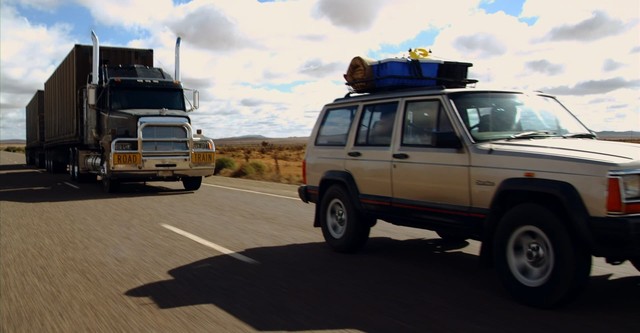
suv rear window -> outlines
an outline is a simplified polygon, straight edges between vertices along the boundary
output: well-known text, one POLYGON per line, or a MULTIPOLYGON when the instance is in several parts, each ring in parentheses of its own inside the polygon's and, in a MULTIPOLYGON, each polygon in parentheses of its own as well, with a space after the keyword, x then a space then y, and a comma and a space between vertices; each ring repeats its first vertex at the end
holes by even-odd
POLYGON ((360 146, 364 145, 379 146, 390 146, 394 123, 398 102, 390 102, 390 103, 366 105, 364 108, 358 130, 356 141, 356 145, 360 146))
POLYGON ((345 146, 346 144, 349 131, 357 110, 357 106, 352 106, 326 110, 322 123, 321 123, 315 144, 319 146, 345 146))

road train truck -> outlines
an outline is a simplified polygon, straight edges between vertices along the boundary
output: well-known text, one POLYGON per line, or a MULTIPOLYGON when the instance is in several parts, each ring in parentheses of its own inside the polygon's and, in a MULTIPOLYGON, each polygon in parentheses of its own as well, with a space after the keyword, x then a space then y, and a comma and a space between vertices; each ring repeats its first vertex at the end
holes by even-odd
POLYGON ((27 106, 27 134, 26 157, 27 163, 46 168, 50 172, 68 171, 73 180, 82 181, 94 179, 101 181, 106 192, 115 192, 122 182, 149 181, 181 181, 186 190, 196 190, 201 186, 202 178, 214 174, 215 148, 213 140, 202 135, 200 130, 194 131, 188 113, 198 108, 199 100, 198 91, 184 89, 180 80, 180 38, 177 39, 175 53, 175 79, 160 68, 153 67, 153 50, 115 47, 100 47, 98 38, 92 30, 93 45, 75 45, 44 85, 44 91, 38 91, 27 106), (190 91, 189 99, 185 95, 185 91, 190 91))

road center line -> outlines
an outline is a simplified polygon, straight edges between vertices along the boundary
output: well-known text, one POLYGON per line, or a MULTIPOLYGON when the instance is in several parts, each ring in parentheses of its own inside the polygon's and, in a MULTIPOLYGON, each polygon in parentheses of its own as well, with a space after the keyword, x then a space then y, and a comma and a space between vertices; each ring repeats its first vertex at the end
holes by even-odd
POLYGON ((77 189, 81 188, 68 182, 63 182, 64 184, 76 189, 77 189))
POLYGON ((281 198, 295 200, 300 200, 299 198, 268 193, 256 191, 242 189, 230 187, 203 183, 202 185, 221 188, 226 189, 239 191, 257 194, 281 198))
POLYGON ((230 256, 241 261, 252 264, 258 264, 259 262, 253 259, 230 250, 226 248, 216 244, 208 241, 202 238, 167 224, 161 224, 161 226, 176 233, 215 250, 222 253, 230 256))

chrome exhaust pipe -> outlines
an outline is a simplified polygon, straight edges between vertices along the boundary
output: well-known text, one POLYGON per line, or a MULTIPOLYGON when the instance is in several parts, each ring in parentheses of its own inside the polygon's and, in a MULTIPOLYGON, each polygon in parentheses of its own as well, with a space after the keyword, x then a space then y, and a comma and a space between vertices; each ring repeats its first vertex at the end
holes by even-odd
POLYGON ((99 40, 97 36, 93 30, 91 32, 91 36, 93 44, 93 60, 92 79, 91 84, 96 85, 98 84, 99 70, 99 40))
POLYGON ((177 37, 175 49, 175 75, 174 79, 177 81, 181 81, 180 72, 180 49, 181 37, 177 37))

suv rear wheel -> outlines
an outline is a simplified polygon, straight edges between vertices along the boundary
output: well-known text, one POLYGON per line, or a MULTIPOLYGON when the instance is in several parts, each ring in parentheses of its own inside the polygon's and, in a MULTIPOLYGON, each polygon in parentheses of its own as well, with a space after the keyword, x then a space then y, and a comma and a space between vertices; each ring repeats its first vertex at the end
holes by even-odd
POLYGON ((335 251, 345 253, 352 253, 357 251, 363 247, 369 237, 370 225, 360 212, 357 211, 344 187, 339 185, 333 185, 327 189, 322 199, 320 210, 320 223, 325 240, 335 251))
POLYGON ((538 204, 526 203, 513 208, 504 215, 496 232, 494 253, 497 271, 505 287, 518 301, 531 306, 546 308, 571 300, 585 287, 590 275, 591 261, 591 255, 581 246, 574 241, 558 216, 548 209, 538 204))

